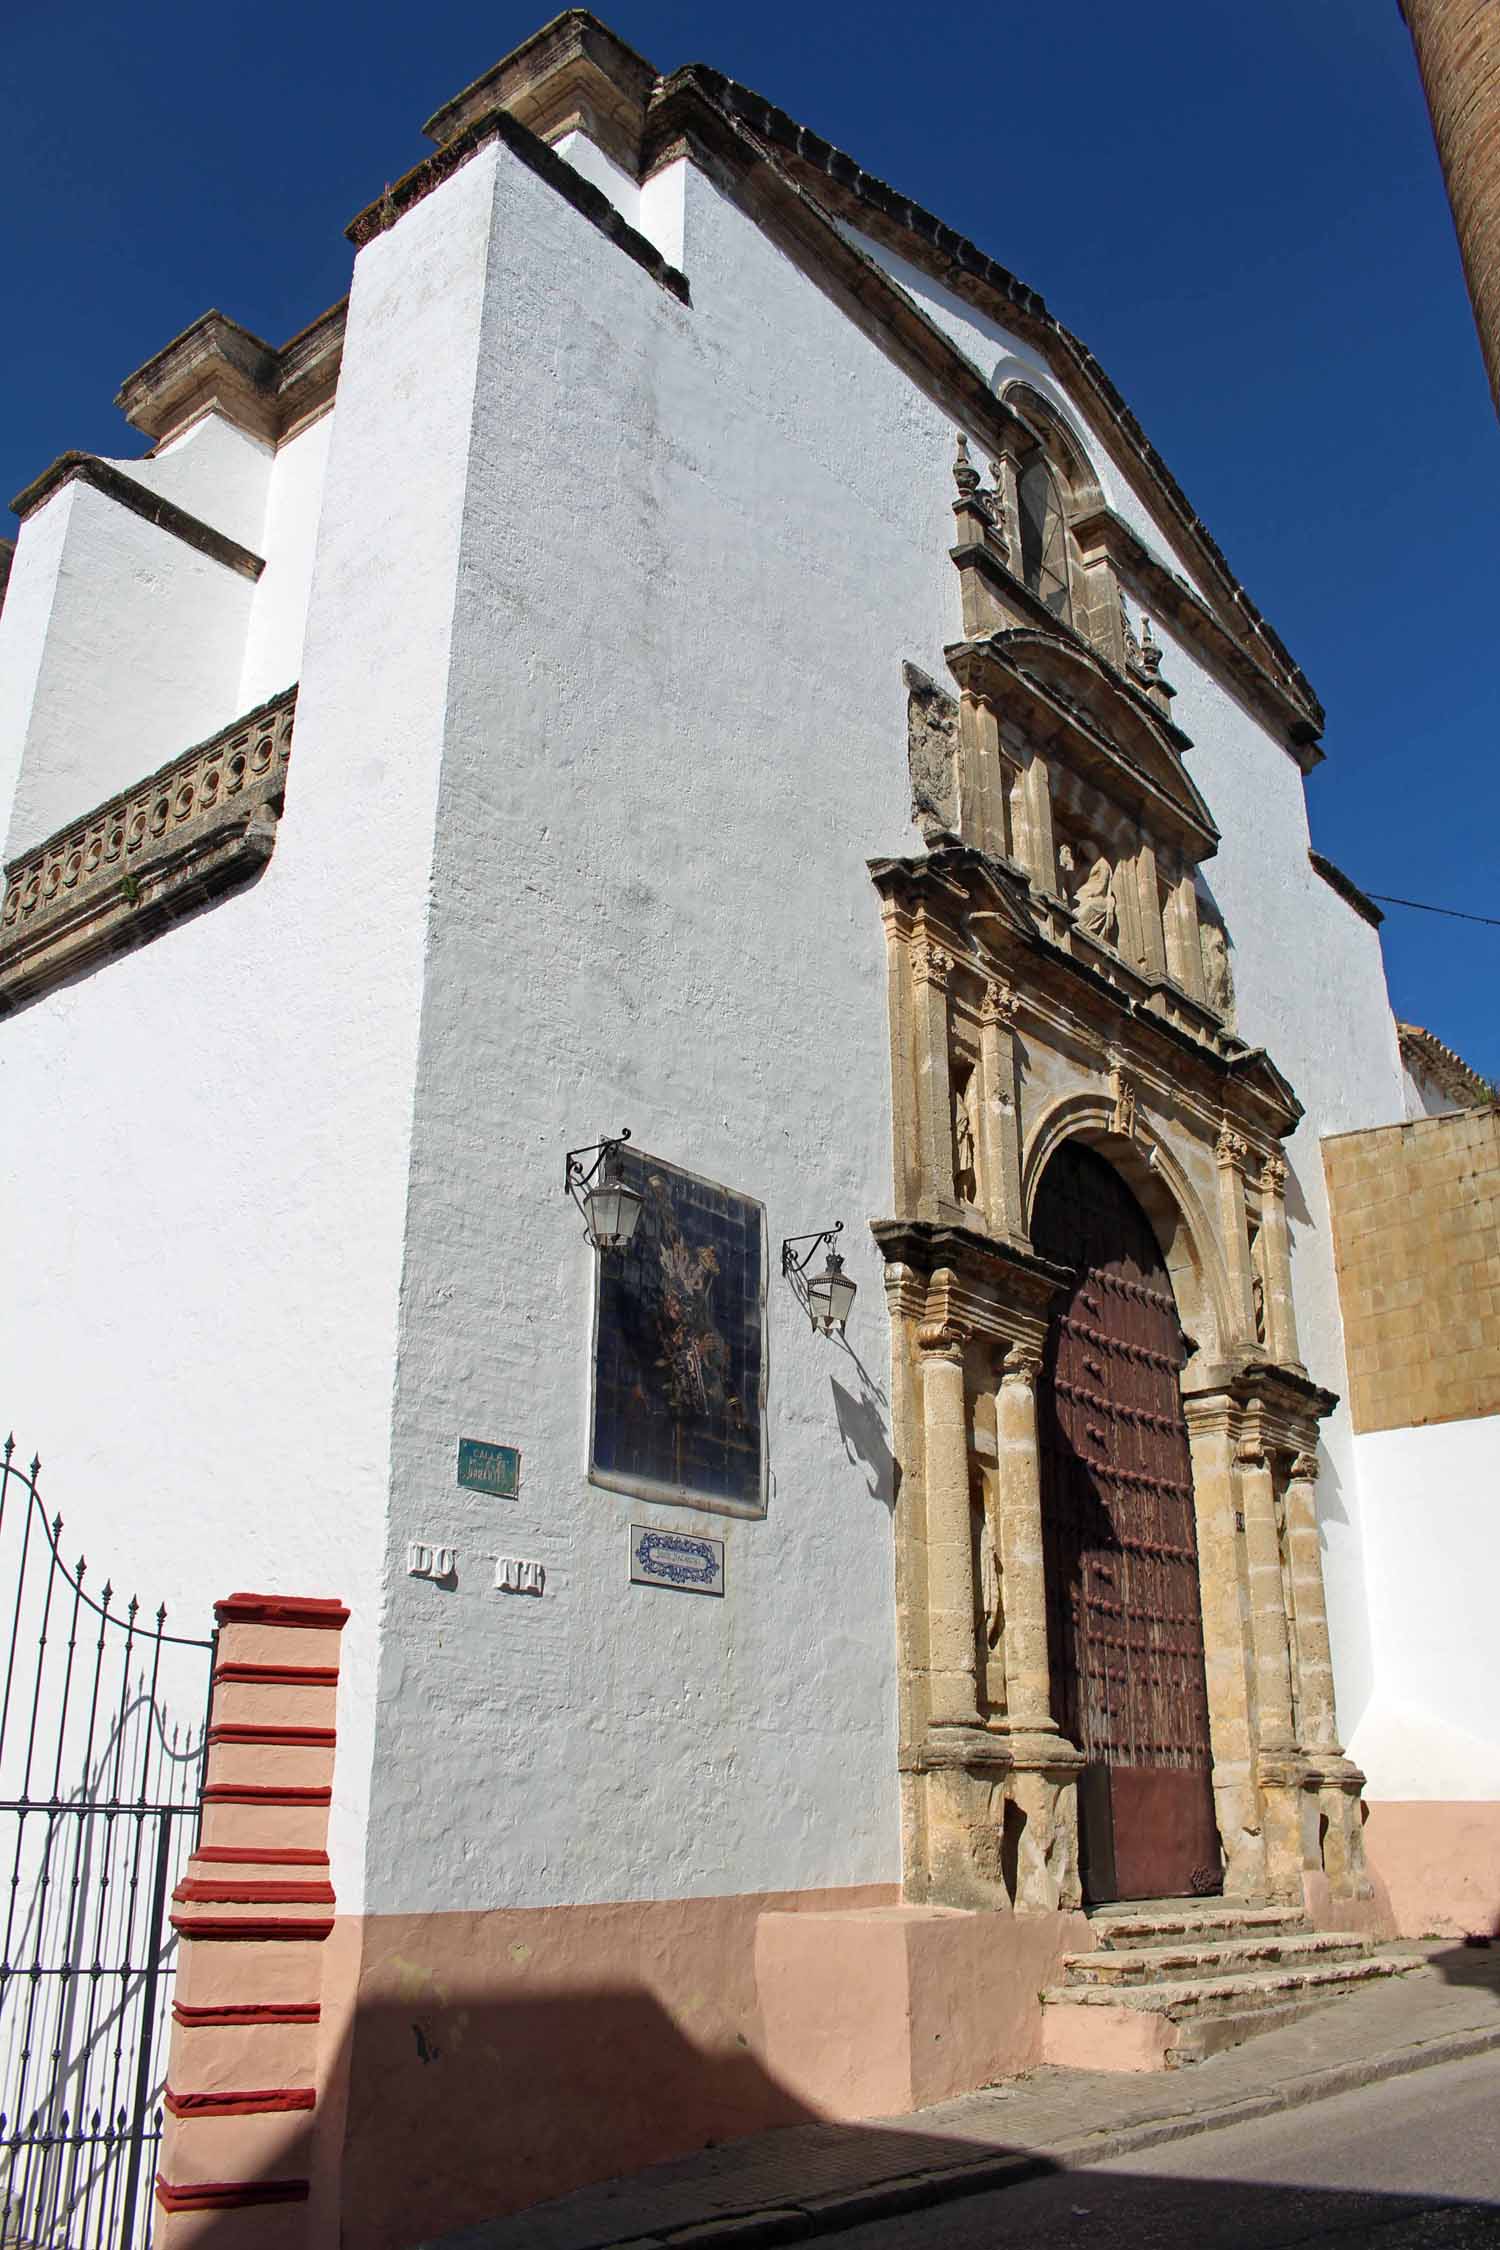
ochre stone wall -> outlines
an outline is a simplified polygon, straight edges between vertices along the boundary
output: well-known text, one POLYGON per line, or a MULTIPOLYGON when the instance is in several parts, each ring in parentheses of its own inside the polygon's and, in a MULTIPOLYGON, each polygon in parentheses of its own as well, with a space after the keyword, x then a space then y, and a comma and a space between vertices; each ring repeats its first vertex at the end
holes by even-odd
POLYGON ((1500 7, 1495 0, 1401 0, 1415 46, 1459 240, 1473 308, 1496 405, 1500 410, 1500 7))
POLYGON ((1332 1137, 1324 1141, 1354 1429, 1361 1432, 1480 1417, 1500 1412, 1500 1108, 1492 1107, 1332 1137))

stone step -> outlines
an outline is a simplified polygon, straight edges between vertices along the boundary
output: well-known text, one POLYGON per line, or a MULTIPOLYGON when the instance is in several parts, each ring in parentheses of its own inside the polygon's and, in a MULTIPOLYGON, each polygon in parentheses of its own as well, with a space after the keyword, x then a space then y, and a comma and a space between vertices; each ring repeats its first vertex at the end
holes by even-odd
POLYGON ((1294 2020, 1318 2006, 1373 1983, 1424 1966, 1422 1956, 1385 1953, 1351 1960, 1140 1985, 1065 1984, 1044 1992, 1042 2055, 1046 2064, 1066 2068, 1135 2071, 1175 2068, 1294 2020))
POLYGON ((1261 2004, 1275 2005, 1289 1998, 1338 1991, 1392 1976, 1423 1965, 1420 1955, 1368 1954, 1352 1960, 1306 1965, 1272 1966, 1241 1974, 1211 1975, 1123 1987, 1069 1984, 1049 1988, 1043 1996, 1046 2005, 1123 2006, 1164 2016, 1174 2021, 1243 2011, 1261 2004))
POLYGON ((1122 1951, 1136 1947, 1154 1947, 1173 1942, 1205 1944, 1278 1931, 1288 1935, 1307 1933, 1309 1926, 1303 1910, 1288 1906, 1239 1907, 1215 1901, 1202 1904, 1170 1905, 1149 1909, 1097 1910, 1088 1917, 1102 1951, 1122 1951))
POLYGON ((1371 1952, 1370 1941, 1356 1934, 1335 1932, 1288 1932, 1275 1929, 1203 1944, 1196 1942, 1096 1951, 1065 1956, 1063 1966, 1069 1985, 1134 1986, 1167 1982, 1181 1982, 1261 1970, 1364 1958, 1371 1952))

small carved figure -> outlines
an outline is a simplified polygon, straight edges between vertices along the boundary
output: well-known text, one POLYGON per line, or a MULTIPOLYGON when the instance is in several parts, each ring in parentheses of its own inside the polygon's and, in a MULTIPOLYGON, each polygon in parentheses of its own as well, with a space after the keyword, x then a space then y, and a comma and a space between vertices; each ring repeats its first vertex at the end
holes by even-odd
POLYGON ((1206 997, 1209 1005, 1227 1024, 1233 1025, 1235 1008, 1233 981, 1226 933, 1219 923, 1205 918, 1200 925, 1206 997))
POLYGON ((1103 943, 1113 943, 1117 928, 1117 914, 1112 889, 1112 868, 1102 854, 1095 858, 1075 897, 1074 904, 1079 930, 1103 943))
POLYGON ((988 1510, 981 1499, 979 1514, 980 1585, 987 1644, 992 1650, 998 1645, 1003 1627, 1002 1572, 995 1532, 988 1510))
POLYGON ((956 1193, 961 1201, 971 1204, 977 1202, 977 1134, 974 1107, 975 1096, 974 1074, 971 1070, 954 1088, 953 1100, 954 1164, 956 1193))
POLYGON ((1252 1296, 1254 1323, 1256 1340, 1261 1343, 1266 1342, 1265 1303, 1265 1285, 1260 1272, 1255 1271, 1252 1281, 1252 1296))

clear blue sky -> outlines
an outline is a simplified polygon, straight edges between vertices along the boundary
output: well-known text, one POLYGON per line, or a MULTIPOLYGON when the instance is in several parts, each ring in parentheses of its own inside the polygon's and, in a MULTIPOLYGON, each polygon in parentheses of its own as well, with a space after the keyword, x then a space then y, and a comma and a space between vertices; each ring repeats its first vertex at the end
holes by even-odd
MULTIPOLYGON (((1315 842, 1368 889, 1499 915, 1496 669, 1500 645, 1500 448, 1413 59, 1395 0, 993 0, 964 6, 774 0, 735 9, 612 0, 597 12, 663 69, 706 60, 768 96, 959 228, 1030 283, 1097 353, 1328 708, 1327 761, 1309 784, 1315 842)), ((544 20, 546 0, 439 0, 332 7, 270 0, 230 12, 159 0, 125 11, 86 0, 13 0, 5 39, 8 301, 0 490, 7 498, 69 446, 128 456, 142 447, 109 404, 120 379, 211 304, 279 343, 348 288, 347 219, 426 150, 418 128, 431 110, 544 20)), ((1500 1078, 1499 931, 1390 908, 1384 934, 1393 1004, 1500 1078)))

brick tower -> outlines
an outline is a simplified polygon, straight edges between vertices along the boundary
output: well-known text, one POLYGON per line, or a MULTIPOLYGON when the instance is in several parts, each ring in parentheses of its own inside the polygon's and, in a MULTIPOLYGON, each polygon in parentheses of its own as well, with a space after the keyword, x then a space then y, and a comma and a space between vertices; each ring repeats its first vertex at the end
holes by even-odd
POLYGON ((1497 411, 1500 407, 1500 0, 1399 0, 1414 43, 1459 240, 1473 309, 1497 411))

